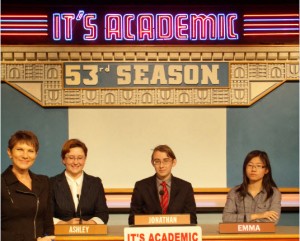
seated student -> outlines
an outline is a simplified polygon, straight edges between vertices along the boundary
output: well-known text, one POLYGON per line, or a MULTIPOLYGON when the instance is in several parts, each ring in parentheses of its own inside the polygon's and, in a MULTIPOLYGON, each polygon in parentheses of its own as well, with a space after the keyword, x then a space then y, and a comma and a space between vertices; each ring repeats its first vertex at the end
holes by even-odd
POLYGON ((62 162, 65 166, 65 171, 50 179, 52 187, 52 203, 54 220, 54 224, 106 224, 108 221, 109 215, 103 186, 100 178, 86 174, 83 170, 86 161, 88 149, 84 143, 77 139, 70 139, 64 143, 61 153, 62 162))
POLYGON ((197 224, 196 207, 192 185, 188 182, 173 176, 171 173, 172 168, 176 165, 177 161, 175 155, 169 146, 165 145, 158 145, 153 151, 151 159, 151 162, 155 170, 156 174, 140 181, 136 182, 131 199, 129 219, 129 223, 130 225, 134 224, 134 215, 139 214, 184 214, 182 213, 190 214, 190 219, 192 224, 197 224))
POLYGON ((244 161, 243 168, 243 183, 231 189, 228 194, 226 203, 223 212, 223 217, 222 215, 223 222, 273 222, 277 224, 279 220, 281 211, 281 194, 276 185, 272 177, 271 165, 267 153, 263 151, 255 150, 247 154, 244 161))

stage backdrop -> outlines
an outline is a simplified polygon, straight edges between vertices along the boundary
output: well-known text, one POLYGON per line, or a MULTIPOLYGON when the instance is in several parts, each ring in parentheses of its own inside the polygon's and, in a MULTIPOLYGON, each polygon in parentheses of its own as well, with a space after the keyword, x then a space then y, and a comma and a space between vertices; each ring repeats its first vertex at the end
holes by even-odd
MULTIPOLYGON (((194 187, 232 187, 242 182, 242 165, 245 154, 254 149, 260 149, 268 151, 272 164, 274 178, 280 187, 299 187, 299 83, 293 82, 287 82, 250 107, 222 108, 43 108, 6 84, 1 84, 1 115, 1 167, 3 171, 10 163, 6 153, 7 141, 12 133, 20 129, 30 129, 38 135, 41 146, 38 158, 32 170, 36 172, 52 176, 63 171, 65 167, 61 164, 60 155, 61 146, 67 138, 78 138, 87 143, 89 150, 85 172, 101 177, 105 188, 133 188, 135 181, 154 174, 150 161, 150 157, 153 147, 159 144, 169 144, 174 150, 178 160, 178 164, 174 169, 174 174, 191 182, 194 187)), ((221 213, 197 213, 199 224, 222 222, 221 213)), ((283 213, 279 225, 299 225, 299 213, 283 213)), ((127 224, 129 214, 110 214, 109 225, 122 225, 127 224)))
POLYGON ((60 158, 60 152, 63 142, 69 138, 79 138, 87 144, 89 151, 85 171, 90 174, 101 177, 105 188, 133 188, 135 181, 154 174, 150 161, 152 150, 158 144, 169 144, 173 149, 179 162, 174 169, 174 175, 190 181, 194 188, 205 187, 231 187, 242 182, 242 165, 245 155, 254 148, 264 150, 269 154, 273 170, 274 179, 280 187, 299 187, 299 83, 293 82, 287 82, 250 107, 219 108, 163 108, 47 108, 43 108, 6 84, 2 84, 1 115, 1 165, 2 171, 11 163, 6 154, 7 142, 11 134, 20 129, 28 129, 34 131, 39 137, 41 148, 33 171, 51 176, 64 171, 60 158))

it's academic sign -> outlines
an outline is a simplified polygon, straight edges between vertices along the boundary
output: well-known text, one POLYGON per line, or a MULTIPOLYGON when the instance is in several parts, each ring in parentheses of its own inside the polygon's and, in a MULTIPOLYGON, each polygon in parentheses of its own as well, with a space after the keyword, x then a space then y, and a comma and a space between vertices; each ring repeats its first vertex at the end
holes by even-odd
POLYGON ((290 5, 270 5, 265 9, 260 9, 254 4, 247 6, 209 5, 185 6, 159 6, 153 5, 141 8, 129 6, 103 6, 100 1, 98 5, 74 6, 34 6, 26 5, 18 10, 14 4, 7 4, 1 14, 0 38, 2 43, 1 60, 1 80, 15 88, 43 107, 94 107, 177 106, 250 106, 287 81, 299 81, 299 13, 290 5))
POLYGON ((143 44, 239 44, 252 44, 281 42, 282 43, 297 43, 299 36, 299 14, 295 9, 273 8, 258 13, 255 5, 241 9, 234 9, 226 10, 220 7, 213 7, 209 9, 198 6, 185 11, 181 8, 173 6, 168 8, 150 8, 143 9, 132 11, 124 12, 126 8, 120 8, 117 13, 115 8, 111 13, 110 8, 106 8, 101 5, 97 8, 89 9, 84 8, 77 10, 70 7, 66 9, 57 7, 35 10, 34 14, 26 5, 23 9, 17 9, 13 6, 3 8, 0 18, 1 22, 0 33, 3 44, 31 44, 36 45, 49 44, 53 45, 70 44, 143 44))
POLYGON ((174 226, 172 227, 132 227, 124 228, 124 241, 202 241, 202 231, 200 226, 182 226, 178 227, 174 226))

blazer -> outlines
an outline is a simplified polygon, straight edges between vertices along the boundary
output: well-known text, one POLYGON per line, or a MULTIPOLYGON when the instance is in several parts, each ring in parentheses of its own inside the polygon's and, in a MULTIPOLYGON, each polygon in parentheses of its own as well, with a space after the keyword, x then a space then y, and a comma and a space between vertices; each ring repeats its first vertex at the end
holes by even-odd
POLYGON ((29 171, 30 176, 32 180, 32 190, 29 189, 18 180, 12 171, 12 166, 9 166, 1 175, 1 240, 10 241, 31 241, 35 240, 39 237, 42 237, 46 235, 54 235, 54 230, 53 219, 51 210, 50 187, 49 179, 47 176, 35 174, 29 171))
MULTIPOLYGON (((144 179, 136 182, 131 199, 129 219, 128 221, 130 225, 134 224, 134 215, 139 214, 162 214, 162 210, 158 193, 156 179, 156 175, 144 179)), ((167 214, 181 214, 185 213, 190 214, 190 219, 192 224, 197 224, 196 205, 192 185, 188 182, 173 176, 171 178, 171 184, 169 206, 168 204, 167 214)))
POLYGON ((62 173, 50 178, 51 185, 52 191, 52 199, 53 217, 66 221, 76 217, 80 217, 84 220, 88 220, 94 217, 99 217, 105 224, 108 222, 109 216, 108 208, 106 203, 106 199, 102 182, 100 178, 89 175, 84 172, 83 182, 82 187, 81 194, 77 210, 77 213, 76 211, 70 188, 66 179, 65 172, 62 173))

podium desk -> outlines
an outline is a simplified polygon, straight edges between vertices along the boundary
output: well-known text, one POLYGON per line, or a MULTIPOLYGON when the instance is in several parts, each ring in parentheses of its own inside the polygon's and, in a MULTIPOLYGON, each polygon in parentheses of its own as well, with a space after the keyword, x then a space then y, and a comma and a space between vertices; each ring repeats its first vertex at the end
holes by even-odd
MULTIPOLYGON (((205 224, 201 225, 202 230, 202 240, 205 241, 299 241, 299 226, 276 226, 276 233, 264 233, 242 234, 220 234, 218 231, 218 224, 205 224)), ((124 241, 124 234, 123 229, 128 226, 111 225, 110 227, 108 224, 108 235, 90 236, 56 236, 55 241, 124 241)))

